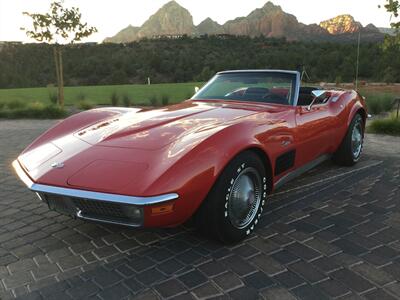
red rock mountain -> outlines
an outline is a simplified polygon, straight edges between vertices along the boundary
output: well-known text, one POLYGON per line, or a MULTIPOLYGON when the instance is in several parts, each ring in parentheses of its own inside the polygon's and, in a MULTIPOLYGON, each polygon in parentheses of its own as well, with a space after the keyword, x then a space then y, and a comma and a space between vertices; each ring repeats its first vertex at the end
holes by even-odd
POLYGON ((224 27, 210 18, 207 18, 198 25, 196 29, 197 30, 197 34, 202 35, 209 34, 207 35, 223 34, 226 32, 225 31, 224 27))
POLYGON ((334 35, 346 33, 352 33, 359 32, 363 27, 360 23, 355 21, 353 17, 350 15, 340 15, 336 17, 325 21, 324 21, 320 23, 320 27, 326 29, 329 33, 334 35))
POLYGON ((157 12, 148 19, 142 26, 137 34, 137 40, 145 37, 159 36, 166 35, 192 35, 195 31, 195 27, 193 23, 193 18, 189 11, 181 6, 175 1, 171 1, 166 4, 157 12))
POLYGON ((317 40, 352 41, 355 34, 359 32, 366 32, 368 40, 374 41, 383 39, 383 35, 374 25, 369 25, 365 28, 350 15, 344 15, 316 24, 306 25, 299 22, 295 16, 284 12, 280 6, 276 6, 272 2, 268 2, 262 7, 254 10, 247 17, 240 17, 229 21, 221 25, 209 18, 206 19, 197 26, 194 25, 192 16, 189 11, 181 6, 175 1, 170 1, 149 18, 141 27, 137 27, 129 26, 113 37, 105 39, 105 42, 116 43, 125 43, 135 41, 144 38, 157 38, 161 36, 170 36, 174 37, 184 35, 194 36, 199 35, 214 35, 218 34, 241 35, 253 37, 263 35, 267 37, 283 37, 289 40, 317 40))

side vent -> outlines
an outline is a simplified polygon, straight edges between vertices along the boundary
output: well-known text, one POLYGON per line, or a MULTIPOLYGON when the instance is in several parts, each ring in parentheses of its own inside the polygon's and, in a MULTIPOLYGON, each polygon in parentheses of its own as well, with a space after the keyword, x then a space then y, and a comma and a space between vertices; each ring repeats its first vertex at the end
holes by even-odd
POLYGON ((292 150, 280 156, 276 159, 275 170, 275 176, 277 176, 294 167, 296 152, 296 150, 292 150))

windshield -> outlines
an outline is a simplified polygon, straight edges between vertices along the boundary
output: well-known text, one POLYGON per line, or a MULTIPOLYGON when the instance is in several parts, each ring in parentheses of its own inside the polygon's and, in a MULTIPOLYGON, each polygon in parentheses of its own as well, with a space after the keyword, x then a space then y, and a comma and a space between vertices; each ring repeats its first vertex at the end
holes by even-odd
POLYGON ((231 100, 255 102, 272 103, 286 105, 293 105, 296 83, 296 74, 280 72, 241 72, 236 73, 224 73, 218 74, 205 85, 192 99, 197 100, 231 100))

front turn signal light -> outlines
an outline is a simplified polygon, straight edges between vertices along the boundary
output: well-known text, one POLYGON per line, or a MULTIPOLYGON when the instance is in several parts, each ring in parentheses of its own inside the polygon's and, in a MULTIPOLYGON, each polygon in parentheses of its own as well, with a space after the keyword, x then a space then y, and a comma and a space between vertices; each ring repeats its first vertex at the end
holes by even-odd
POLYGON ((174 204, 168 204, 159 206, 155 207, 152 207, 151 210, 151 214, 152 216, 168 214, 173 212, 174 204))

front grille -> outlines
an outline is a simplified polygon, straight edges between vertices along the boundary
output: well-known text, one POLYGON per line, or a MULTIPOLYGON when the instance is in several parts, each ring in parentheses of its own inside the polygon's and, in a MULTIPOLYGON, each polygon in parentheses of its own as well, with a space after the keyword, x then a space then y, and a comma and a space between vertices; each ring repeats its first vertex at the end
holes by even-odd
POLYGON ((46 202, 51 210, 54 210, 62 214, 69 215, 75 217, 79 217, 83 219, 92 220, 109 223, 114 223, 123 225, 138 226, 142 224, 142 215, 134 214, 133 215, 132 210, 138 209, 134 206, 121 203, 110 202, 95 200, 80 198, 69 197, 60 195, 40 193, 40 198, 46 202))
POLYGON ((123 208, 120 204, 98 201, 89 200, 77 198, 73 198, 72 200, 76 207, 78 207, 84 214, 91 215, 120 218, 128 217, 124 212, 123 208))
POLYGON ((73 204, 72 199, 72 198, 62 196, 51 194, 40 194, 41 198, 46 201, 48 205, 51 210, 54 210, 60 213, 70 215, 75 215, 76 213, 76 209, 73 204))

